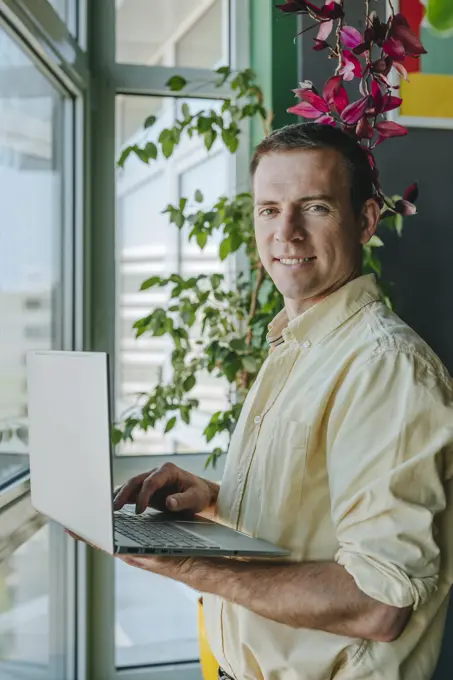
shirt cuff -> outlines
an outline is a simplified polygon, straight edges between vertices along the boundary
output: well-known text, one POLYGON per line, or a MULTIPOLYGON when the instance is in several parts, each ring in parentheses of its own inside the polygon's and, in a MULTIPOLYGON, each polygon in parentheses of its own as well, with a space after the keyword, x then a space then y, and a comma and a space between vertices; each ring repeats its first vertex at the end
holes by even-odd
POLYGON ((412 606, 415 611, 420 605, 425 604, 437 589, 438 575, 420 578, 416 577, 411 578, 399 567, 389 562, 382 562, 375 558, 364 554, 359 554, 344 548, 340 548, 335 555, 335 561, 344 567, 354 579, 359 589, 372 598, 382 603, 399 608, 412 606))

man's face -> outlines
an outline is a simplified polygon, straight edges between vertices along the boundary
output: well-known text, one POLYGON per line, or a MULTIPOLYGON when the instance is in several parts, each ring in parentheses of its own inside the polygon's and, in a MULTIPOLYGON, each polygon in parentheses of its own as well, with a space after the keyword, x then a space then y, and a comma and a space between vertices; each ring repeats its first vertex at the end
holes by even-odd
POLYGON ((333 149, 301 150, 269 153, 261 159, 254 176, 255 232, 258 251, 263 264, 278 289, 283 294, 289 317, 294 317, 322 298, 340 287, 349 280, 360 274, 360 245, 368 242, 375 230, 379 209, 374 201, 369 201, 359 217, 355 216, 351 204, 349 175, 342 156, 333 149))

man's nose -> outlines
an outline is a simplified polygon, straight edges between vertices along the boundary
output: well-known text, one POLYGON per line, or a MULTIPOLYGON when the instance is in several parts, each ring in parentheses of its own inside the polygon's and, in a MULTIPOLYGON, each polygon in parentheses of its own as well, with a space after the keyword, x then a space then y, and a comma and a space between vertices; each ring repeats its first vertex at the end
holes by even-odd
POLYGON ((304 240, 305 236, 305 228, 303 216, 299 210, 297 211, 294 210, 281 213, 280 218, 276 226, 275 237, 276 241, 288 242, 296 240, 304 240))

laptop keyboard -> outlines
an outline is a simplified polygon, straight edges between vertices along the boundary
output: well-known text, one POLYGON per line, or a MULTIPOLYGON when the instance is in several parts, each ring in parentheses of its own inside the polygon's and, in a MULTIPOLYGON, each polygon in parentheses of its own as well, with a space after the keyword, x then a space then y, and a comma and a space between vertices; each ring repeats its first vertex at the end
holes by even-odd
POLYGON ((194 535, 168 523, 160 523, 147 521, 146 518, 135 518, 119 515, 115 515, 114 523, 117 530, 127 537, 132 539, 142 546, 150 546, 158 548, 199 548, 216 550, 222 547, 212 542, 194 535))

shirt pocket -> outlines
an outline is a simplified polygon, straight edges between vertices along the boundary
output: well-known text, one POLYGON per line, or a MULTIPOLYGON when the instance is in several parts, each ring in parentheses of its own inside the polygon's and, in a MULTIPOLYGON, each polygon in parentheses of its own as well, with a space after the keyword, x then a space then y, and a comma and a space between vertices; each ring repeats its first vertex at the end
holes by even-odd
POLYGON ((294 538, 296 517, 299 512, 301 506, 310 427, 305 423, 291 419, 279 419, 274 425, 266 441, 259 442, 255 456, 259 490, 260 507, 258 533, 259 535, 279 544, 289 546, 294 538))

